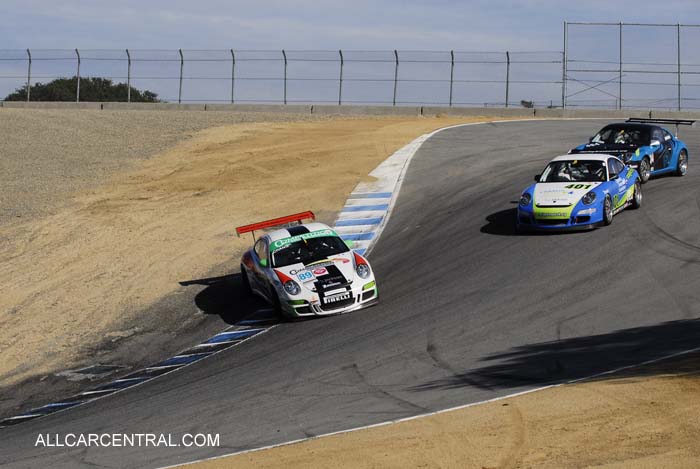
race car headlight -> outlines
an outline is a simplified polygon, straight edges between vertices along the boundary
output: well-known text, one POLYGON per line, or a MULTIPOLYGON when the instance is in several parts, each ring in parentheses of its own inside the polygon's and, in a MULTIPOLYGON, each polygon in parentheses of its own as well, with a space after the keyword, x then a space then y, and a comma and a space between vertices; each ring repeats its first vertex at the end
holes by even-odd
POLYGON ((369 277, 370 273, 370 269, 368 265, 366 264, 358 264, 356 267, 356 272, 359 277, 365 279, 369 277))
POLYGON ((596 194, 592 191, 590 191, 583 196, 582 200, 585 205, 590 205, 594 203, 596 199, 596 194))
POLYGON ((289 280, 283 284, 284 288, 287 293, 291 295, 295 295, 299 294, 301 290, 299 285, 298 284, 298 283, 293 280, 289 280))
POLYGON ((532 198, 530 194, 528 193, 524 193, 521 197, 519 202, 520 206, 529 206, 531 202, 532 198))

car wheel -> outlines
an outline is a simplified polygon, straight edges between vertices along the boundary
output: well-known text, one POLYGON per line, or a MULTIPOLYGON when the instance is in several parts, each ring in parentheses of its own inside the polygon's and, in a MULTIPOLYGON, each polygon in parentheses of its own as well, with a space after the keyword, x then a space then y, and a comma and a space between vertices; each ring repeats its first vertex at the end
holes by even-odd
POLYGON ((610 197, 606 197, 604 202, 604 206, 603 223, 607 226, 611 224, 613 220, 613 212, 612 203, 610 197))
POLYGON ((278 319, 285 321, 289 321, 293 319, 282 307, 278 294, 274 291, 272 299, 272 304, 273 310, 278 319))
POLYGON ((631 206, 632 209, 637 209, 641 207, 643 197, 642 192, 641 184, 638 180, 635 184, 632 203, 631 206))
POLYGON ((241 283, 243 291, 246 295, 248 295, 252 294, 252 291, 247 273, 243 264, 241 264, 240 267, 241 279, 241 283))
POLYGON ((639 166, 638 171, 640 178, 642 184, 646 183, 649 179, 651 175, 651 166, 648 157, 646 157, 640 162, 639 166))
POLYGON ((676 175, 680 177, 685 175, 687 173, 688 161, 688 156, 686 150, 681 150, 679 155, 678 160, 676 171, 676 175))

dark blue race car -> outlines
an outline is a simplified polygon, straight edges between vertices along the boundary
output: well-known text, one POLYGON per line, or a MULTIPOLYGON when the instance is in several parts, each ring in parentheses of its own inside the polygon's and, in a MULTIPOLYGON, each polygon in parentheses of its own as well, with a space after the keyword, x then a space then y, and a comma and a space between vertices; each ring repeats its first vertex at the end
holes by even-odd
POLYGON ((688 166, 688 149, 685 143, 659 124, 664 125, 693 125, 695 121, 691 120, 657 119, 631 118, 625 122, 607 125, 588 141, 589 143, 581 145, 569 151, 570 154, 583 154, 598 153, 618 156, 625 164, 637 169, 642 183, 647 182, 651 176, 671 173, 681 177, 686 174, 688 166))

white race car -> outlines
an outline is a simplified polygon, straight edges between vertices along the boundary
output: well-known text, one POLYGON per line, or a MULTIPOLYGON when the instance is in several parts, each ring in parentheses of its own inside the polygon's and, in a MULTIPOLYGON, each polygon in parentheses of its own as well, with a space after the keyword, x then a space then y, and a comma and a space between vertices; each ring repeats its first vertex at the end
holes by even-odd
POLYGON ((301 224, 302 220, 315 217, 311 211, 236 228, 238 234, 299 222, 300 224, 272 231, 257 239, 253 247, 244 253, 240 268, 244 287, 271 303, 277 312, 290 319, 304 317, 339 314, 374 305, 378 302, 377 286, 370 263, 362 256, 352 250, 350 243, 346 243, 336 232, 326 225, 317 222, 301 224))

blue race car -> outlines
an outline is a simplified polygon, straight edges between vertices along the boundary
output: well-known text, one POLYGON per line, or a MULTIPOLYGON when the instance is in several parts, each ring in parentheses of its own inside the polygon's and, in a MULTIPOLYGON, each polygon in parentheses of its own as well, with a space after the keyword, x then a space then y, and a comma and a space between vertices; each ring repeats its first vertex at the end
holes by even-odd
POLYGON ((646 183, 651 176, 673 173, 680 177, 686 174, 688 166, 688 150, 686 144, 664 128, 656 124, 676 125, 676 131, 679 125, 693 125, 695 121, 690 120, 630 118, 626 122, 607 125, 586 143, 570 150, 569 154, 582 154, 599 153, 618 156, 625 163, 637 169, 642 183, 646 183))
POLYGON ((611 225, 613 216, 628 207, 635 209, 640 207, 642 202, 642 193, 640 177, 635 169, 625 164, 615 156, 602 154, 589 155, 566 155, 555 158, 550 162, 541 175, 534 176, 536 183, 527 188, 523 193, 519 201, 516 224, 518 231, 533 230, 547 231, 580 230, 591 229, 601 225, 611 225))

